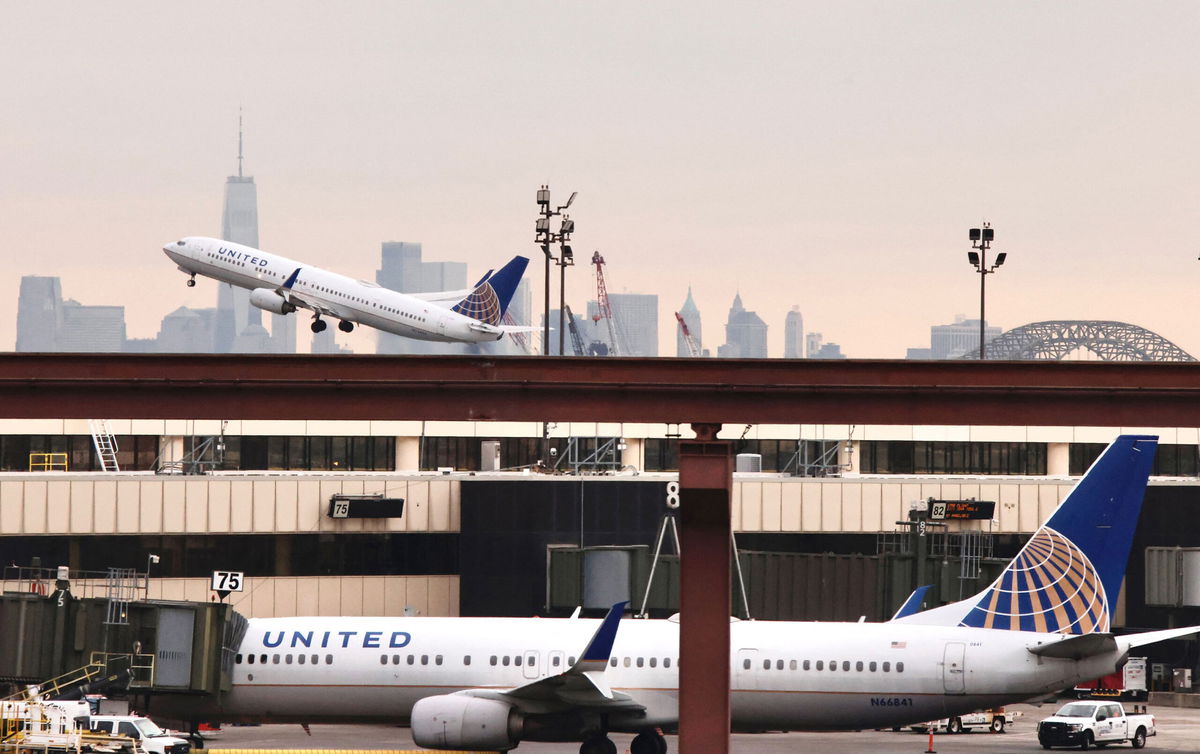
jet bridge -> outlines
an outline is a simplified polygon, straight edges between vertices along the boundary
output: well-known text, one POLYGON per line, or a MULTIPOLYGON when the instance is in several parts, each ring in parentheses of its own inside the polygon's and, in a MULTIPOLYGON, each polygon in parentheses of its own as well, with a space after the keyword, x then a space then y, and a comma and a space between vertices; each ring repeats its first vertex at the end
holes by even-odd
POLYGON ((248 626, 246 619, 225 603, 145 600, 145 575, 117 569, 97 574, 54 569, 7 567, 0 592, 0 687, 15 691, 33 683, 46 698, 68 698, 94 692, 140 694, 163 693, 213 695, 230 689, 234 655, 248 626))

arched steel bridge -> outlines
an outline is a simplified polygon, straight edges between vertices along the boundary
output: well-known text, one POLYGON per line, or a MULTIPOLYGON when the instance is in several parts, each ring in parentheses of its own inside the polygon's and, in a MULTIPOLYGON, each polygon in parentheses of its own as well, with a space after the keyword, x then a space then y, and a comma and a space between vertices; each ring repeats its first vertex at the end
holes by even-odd
MULTIPOLYGON (((1011 330, 987 342, 986 360, 1063 360, 1080 349, 1090 351, 1102 361, 1177 362, 1197 360, 1170 341, 1151 331, 1136 325, 1114 321, 1076 320, 1034 322, 1011 330)), ((976 348, 960 358, 978 360, 980 350, 976 348)))

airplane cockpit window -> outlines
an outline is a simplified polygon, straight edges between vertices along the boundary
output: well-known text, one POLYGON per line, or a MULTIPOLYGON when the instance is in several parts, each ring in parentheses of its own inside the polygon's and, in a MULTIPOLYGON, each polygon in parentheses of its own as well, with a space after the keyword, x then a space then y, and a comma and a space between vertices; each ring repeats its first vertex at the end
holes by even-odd
POLYGON ((185 242, 184 240, 180 240, 176 242, 178 246, 185 246, 185 242))

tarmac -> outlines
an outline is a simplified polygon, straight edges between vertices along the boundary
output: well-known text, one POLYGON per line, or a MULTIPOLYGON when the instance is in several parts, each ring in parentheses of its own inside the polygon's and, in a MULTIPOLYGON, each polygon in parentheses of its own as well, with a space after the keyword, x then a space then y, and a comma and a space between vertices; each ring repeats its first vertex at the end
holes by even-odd
MULTIPOLYGON (((206 746, 213 749, 295 750, 368 750, 393 752, 419 749, 412 743, 409 728, 375 725, 311 725, 309 735, 298 725, 293 725, 225 726, 219 735, 207 741, 206 746)), ((761 734, 736 734, 731 737, 730 752, 738 754, 778 754, 800 752, 819 752, 823 754, 860 754, 868 751, 877 754, 924 754, 928 749, 929 735, 906 730, 895 732, 889 730, 878 731, 765 733, 761 734)), ((1036 722, 1052 713, 1058 706, 1015 705, 1007 708, 1022 714, 1003 734, 972 732, 955 735, 935 734, 933 750, 940 754, 975 752, 986 754, 1025 754, 1042 751, 1036 737, 1036 722)), ((1155 715, 1158 735, 1148 739, 1147 751, 1200 752, 1200 709, 1150 706, 1149 712, 1155 715)), ((573 754, 578 751, 578 743, 523 743, 515 750, 521 754, 573 754)), ((618 752, 626 752, 632 735, 612 734, 618 752)), ((676 736, 668 736, 668 751, 674 754, 679 750, 676 736)), ((1114 750, 1129 748, 1127 743, 1114 750)))

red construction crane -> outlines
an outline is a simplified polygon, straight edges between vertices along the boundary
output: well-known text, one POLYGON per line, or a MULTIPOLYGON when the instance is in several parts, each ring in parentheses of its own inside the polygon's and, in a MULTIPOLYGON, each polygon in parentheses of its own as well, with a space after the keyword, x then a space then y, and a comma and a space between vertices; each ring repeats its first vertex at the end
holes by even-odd
POLYGON ((691 357, 699 357, 701 354, 699 346, 692 334, 686 322, 679 312, 675 312, 675 317, 679 325, 691 357))
POLYGON ((597 314, 593 315, 593 321, 598 323, 600 319, 605 319, 610 339, 611 355, 616 356, 625 355, 627 349, 619 336, 621 330, 612 310, 606 288, 603 268, 605 261, 602 255, 597 250, 593 255, 592 262, 595 268, 597 291, 597 314))

